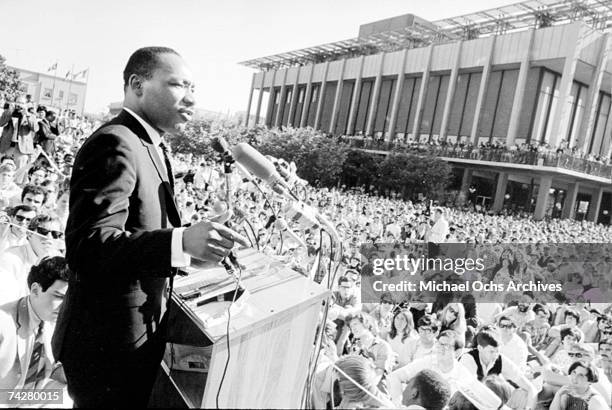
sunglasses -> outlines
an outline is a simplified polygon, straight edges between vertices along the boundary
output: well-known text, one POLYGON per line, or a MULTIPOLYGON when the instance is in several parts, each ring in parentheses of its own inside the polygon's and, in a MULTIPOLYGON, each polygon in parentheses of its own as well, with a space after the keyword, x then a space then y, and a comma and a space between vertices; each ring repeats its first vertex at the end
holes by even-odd
POLYGON ((50 233, 54 239, 59 239, 63 238, 64 234, 63 232, 51 230, 41 227, 37 227, 36 232, 41 235, 46 236, 50 233))
POLYGON ((516 327, 512 324, 501 324, 500 323, 499 328, 506 329, 510 329, 516 327))
POLYGON ((572 358, 577 358, 579 359, 583 357, 583 354, 578 352, 578 353, 571 352, 567 352, 567 355, 572 358))
POLYGON ((15 219, 19 222, 23 222, 24 221, 29 222, 33 219, 31 218, 29 218, 22 215, 15 215, 15 219))

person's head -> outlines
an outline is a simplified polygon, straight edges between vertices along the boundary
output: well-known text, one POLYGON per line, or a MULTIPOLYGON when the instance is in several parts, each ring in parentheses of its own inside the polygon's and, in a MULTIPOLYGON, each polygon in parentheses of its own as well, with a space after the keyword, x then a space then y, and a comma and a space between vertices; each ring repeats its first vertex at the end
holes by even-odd
POLYGON ((452 302, 447 304, 444 308, 441 315, 441 319, 444 324, 458 323, 460 321, 465 318, 465 310, 463 304, 459 303, 452 302))
POLYGON ((504 378, 499 375, 487 375, 481 382, 501 399, 503 404, 507 403, 509 401, 513 391, 513 387, 504 378))
POLYGON ((464 340, 466 337, 453 330, 444 330, 438 334, 437 341, 435 346, 436 354, 440 360, 444 360, 451 361, 455 359, 457 354, 461 352, 465 345, 464 340))
POLYGON ((574 309, 567 309, 564 314, 565 324, 571 326, 578 326, 580 322, 580 313, 574 309))
POLYGON ((502 338, 507 341, 514 335, 517 329, 516 324, 512 318, 504 315, 499 318, 497 324, 501 334, 502 338))
POLYGON ((354 289, 354 284, 352 280, 345 276, 343 276, 339 278, 338 283, 338 291, 343 298, 347 298, 353 295, 354 289))
POLYGON ((64 235, 61 229, 60 223, 57 217, 44 214, 40 214, 31 221, 28 227, 28 229, 33 232, 28 233, 28 240, 35 254, 40 258, 48 255, 61 248, 61 243, 64 235))
POLYGON ((384 313, 389 313, 392 309, 394 305, 394 302, 392 297, 390 293, 386 292, 384 292, 381 296, 380 300, 380 304, 381 312, 384 313))
POLYGON ((340 388, 344 400, 351 403, 362 403, 370 400, 370 396, 354 383, 355 382, 365 389, 373 394, 377 391, 377 375, 372 361, 362 356, 356 355, 347 355, 339 359, 336 364, 340 371, 336 370, 335 372, 340 388))
POLYGON ((48 110, 45 116, 48 121, 52 123, 53 122, 56 120, 56 113, 52 110, 48 110))
POLYGON ((368 333, 371 335, 377 335, 378 331, 375 320, 368 314, 363 312, 358 312, 357 314, 351 315, 346 318, 346 323, 348 323, 350 329, 353 334, 356 338, 361 338, 368 335, 368 333))
POLYGON ((417 325, 417 329, 420 338, 422 342, 427 343, 431 343, 436 339, 437 333, 439 329, 437 321, 433 317, 428 315, 425 315, 418 319, 417 325))
POLYGON ((30 299, 34 312, 44 321, 55 321, 68 286, 69 274, 69 269, 67 263, 63 257, 57 256, 42 259, 38 265, 32 266, 28 275, 27 280, 28 286, 30 290, 30 299))
POLYGON ((481 329, 476 336, 476 343, 480 358, 485 365, 488 365, 496 360, 499 356, 499 348, 501 345, 501 337, 496 327, 490 326, 481 329))
POLYGON ((425 407, 429 410, 443 410, 448 403, 451 396, 451 388, 449 382, 438 372, 428 369, 424 369, 417 373, 408 383, 403 393, 402 402, 403 406, 417 405, 425 407))
POLYGON ((173 134, 177 133, 177 127, 192 119, 195 106, 193 76, 183 59, 175 50, 165 47, 146 47, 137 50, 131 55, 123 72, 125 99, 125 106, 132 109, 159 130, 173 134))
POLYGON ((560 338, 562 343, 565 350, 568 350, 571 345, 580 341, 580 337, 581 338, 579 329, 576 327, 567 327, 560 330, 560 338))
POLYGON ((612 337, 607 339, 601 340, 598 344, 598 353, 603 363, 608 366, 612 365, 612 337))
POLYGON ((592 363, 588 363, 583 361, 577 361, 570 365, 568 373, 570 378, 570 382, 573 387, 580 391, 586 390, 590 385, 599 381, 599 378, 597 369, 592 363))
POLYGON ((69 206, 69 196, 70 192, 67 190, 60 190, 58 194, 58 197, 56 207, 59 210, 67 210, 69 206))
POLYGON ((10 155, 5 155, 0 158, 0 165, 9 164, 16 168, 16 164, 14 158, 10 155))
POLYGON ((533 310, 536 316, 536 320, 540 323, 547 323, 549 319, 550 315, 550 313, 548 309, 544 306, 540 304, 536 304, 533 308, 533 310))
POLYGON ((18 205, 9 212, 9 214, 11 217, 11 223, 15 225, 11 227, 12 232, 17 235, 21 237, 25 232, 29 224, 34 218, 36 215, 36 211, 31 207, 27 205, 18 205))
POLYGON ((39 105, 36 111, 36 115, 38 119, 42 119, 46 117, 46 107, 39 105))
POLYGON ((587 362, 592 362, 595 358, 595 351, 590 345, 581 343, 572 343, 567 350, 567 355, 573 360, 579 360, 587 362))
POLYGON ((45 203, 48 207, 54 208, 56 204, 58 191, 56 184, 54 181, 47 179, 40 184, 45 189, 47 196, 45 203))
POLYGON ((46 200, 46 193, 45 189, 39 186, 35 185, 26 185, 22 191, 21 198, 21 204, 28 205, 35 209, 37 213, 38 212, 46 200))
POLYGON ((400 309, 396 311, 391 324, 390 335, 391 338, 394 338, 399 335, 403 341, 410 335, 410 333, 414 328, 414 322, 412 313, 407 309, 400 309))
POLYGON ((471 402, 459 391, 456 391, 450 399, 449 404, 447 410, 478 410, 478 408, 471 402))
POLYGON ((46 171, 43 167, 39 166, 34 166, 28 170, 28 179, 30 184, 37 185, 41 185, 41 184, 45 179, 47 175, 46 171))
POLYGON ((14 181, 14 179, 16 168, 13 164, 12 164, 8 162, 0 165, 0 186, 4 186, 14 181))

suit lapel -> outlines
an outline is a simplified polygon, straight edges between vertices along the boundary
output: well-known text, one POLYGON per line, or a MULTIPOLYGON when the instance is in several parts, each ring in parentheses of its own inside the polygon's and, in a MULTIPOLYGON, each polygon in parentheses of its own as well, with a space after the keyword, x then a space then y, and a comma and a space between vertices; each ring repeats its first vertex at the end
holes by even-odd
POLYGON ((179 214, 178 207, 175 201, 173 187, 171 188, 165 168, 157 150, 154 146, 148 134, 142 125, 138 122, 139 121, 124 109, 113 122, 123 124, 133 131, 136 135, 140 137, 140 141, 147 150, 148 154, 165 189, 167 197, 170 201, 166 201, 166 205, 170 222, 176 227, 181 227, 181 219, 179 214))

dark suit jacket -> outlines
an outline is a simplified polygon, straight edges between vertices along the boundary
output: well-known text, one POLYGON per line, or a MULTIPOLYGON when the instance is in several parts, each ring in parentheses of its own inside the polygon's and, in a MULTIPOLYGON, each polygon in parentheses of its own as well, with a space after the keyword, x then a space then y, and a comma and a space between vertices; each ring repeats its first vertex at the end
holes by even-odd
POLYGON ((50 124, 46 119, 43 119, 38 122, 39 127, 37 133, 36 131, 35 143, 40 144, 42 148, 47 154, 52 155, 55 153, 55 140, 58 134, 57 129, 50 124))
POLYGON ((85 142, 76 156, 71 180, 70 199, 70 210, 66 231, 66 256, 72 272, 67 295, 60 312, 53 343, 55 357, 59 360, 76 350, 101 349, 105 351, 132 351, 154 336, 159 336, 158 326, 165 310, 167 278, 174 272, 171 266, 171 242, 172 226, 180 227, 181 221, 161 158, 142 125, 129 113, 122 111, 117 117, 94 132, 85 142))

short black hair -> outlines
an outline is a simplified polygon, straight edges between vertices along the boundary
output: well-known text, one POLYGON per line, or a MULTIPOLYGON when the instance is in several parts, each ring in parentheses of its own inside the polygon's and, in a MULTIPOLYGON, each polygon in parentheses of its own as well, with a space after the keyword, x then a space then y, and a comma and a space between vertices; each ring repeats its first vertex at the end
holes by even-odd
POLYGON ((67 282, 69 279, 69 270, 68 265, 64 257, 60 256, 56 256, 54 257, 46 257, 41 260, 38 265, 35 265, 31 268, 27 278, 28 287, 31 288, 33 283, 39 283, 44 293, 57 280, 62 280, 67 282))
POLYGON ((414 376, 414 381, 419 393, 420 403, 422 404, 426 404, 428 410, 443 410, 448 403, 451 396, 451 390, 449 382, 444 379, 439 373, 429 369, 423 369, 414 376))
POLYGON ((424 326, 430 326, 433 332, 436 332, 438 329, 438 324, 436 320, 431 316, 427 315, 423 315, 417 322, 417 329, 424 326))
POLYGON ((27 184, 23 189, 21 196, 22 203, 24 199, 27 194, 38 195, 43 195, 43 201, 44 203, 47 199, 47 191, 42 187, 35 185, 31 184, 27 184))
POLYGON ((578 367, 583 367, 587 372, 586 377, 587 375, 587 381, 591 383, 596 383, 599 381, 599 377, 597 369, 593 364, 581 361, 576 361, 569 367, 568 374, 570 374, 578 367))
POLYGON ((39 214, 29 223, 28 228, 31 231, 36 231, 39 226, 44 223, 53 222, 60 222, 58 217, 54 216, 55 215, 43 214, 39 214))
POLYGON ((452 343, 453 350, 455 351, 463 349, 465 346, 464 336, 460 336, 459 333, 453 330, 448 329, 443 331, 438 334, 437 339, 438 341, 442 337, 446 337, 450 339, 452 343))
POLYGON ((561 329, 560 334, 561 342, 564 338, 569 335, 573 336, 577 341, 581 341, 581 336, 580 332, 578 328, 574 326, 575 327, 568 327, 561 329))
POLYGON ((158 56, 162 54, 173 54, 180 56, 176 51, 167 47, 153 46, 151 47, 144 47, 135 51, 130 57, 123 72, 124 90, 128 85, 130 76, 134 74, 138 75, 146 79, 150 79, 159 61, 158 56))
POLYGON ((492 326, 483 327, 477 334, 476 339, 477 346, 485 347, 490 346, 497 347, 501 346, 501 339, 498 331, 496 327, 492 326))
POLYGON ((14 207, 8 210, 7 211, 8 215, 11 216, 15 216, 19 211, 28 212, 35 212, 35 209, 28 205, 22 204, 14 207))

